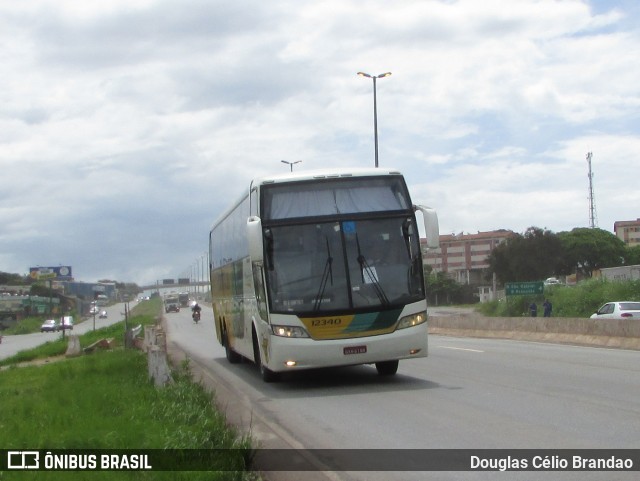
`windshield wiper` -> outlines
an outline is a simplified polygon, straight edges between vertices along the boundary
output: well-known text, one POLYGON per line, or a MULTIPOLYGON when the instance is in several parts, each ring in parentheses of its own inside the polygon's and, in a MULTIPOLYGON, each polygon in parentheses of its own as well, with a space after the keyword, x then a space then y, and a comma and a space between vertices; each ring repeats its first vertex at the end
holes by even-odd
POLYGON ((373 287, 374 291, 382 304, 384 305, 388 305, 389 301, 378 280, 377 274, 368 263, 361 251, 358 235, 356 233, 356 243, 358 252, 358 256, 357 260, 360 265, 362 279, 362 283, 370 283, 373 287), (365 272, 366 272, 368 278, 365 282, 365 272))
POLYGON ((328 280, 331 279, 331 285, 333 285, 332 265, 333 259, 331 255, 328 238, 326 238, 327 255, 327 259, 325 263, 324 270, 322 276, 319 290, 314 303, 314 311, 318 311, 321 305, 328 280))

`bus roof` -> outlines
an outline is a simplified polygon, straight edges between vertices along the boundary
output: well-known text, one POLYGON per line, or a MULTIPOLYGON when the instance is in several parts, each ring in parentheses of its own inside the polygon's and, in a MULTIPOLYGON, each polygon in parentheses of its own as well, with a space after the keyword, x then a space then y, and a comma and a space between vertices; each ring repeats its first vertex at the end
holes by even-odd
POLYGON ((368 177, 390 175, 402 175, 399 170, 388 168, 370 168, 336 168, 305 171, 299 171, 260 177, 256 178, 251 181, 248 189, 244 191, 238 199, 219 216, 213 224, 212 228, 216 226, 232 212, 236 209, 239 204, 248 196, 253 188, 259 186, 290 182, 301 182, 313 180, 324 179, 364 177, 368 177))
POLYGON ((252 181, 251 186, 288 182, 309 181, 307 180, 352 177, 365 177, 389 175, 401 175, 401 172, 395 169, 385 168, 333 168, 331 169, 325 169, 309 171, 298 171, 257 178, 252 181))

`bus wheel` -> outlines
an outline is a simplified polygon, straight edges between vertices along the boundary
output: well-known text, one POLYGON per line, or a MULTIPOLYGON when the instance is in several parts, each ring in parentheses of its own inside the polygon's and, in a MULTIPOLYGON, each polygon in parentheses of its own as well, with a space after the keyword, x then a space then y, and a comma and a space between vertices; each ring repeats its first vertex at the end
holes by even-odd
POLYGON ((261 360, 260 349, 256 333, 254 328, 252 335, 253 341, 254 361, 256 365, 260 370, 263 381, 269 383, 278 381, 280 378, 279 373, 272 371, 262 364, 261 360))
POLYGON ((226 358, 231 364, 235 364, 241 362, 241 356, 230 347, 229 344, 227 331, 225 326, 223 329, 223 339, 225 350, 226 358))
POLYGON ((398 369, 399 363, 398 359, 393 361, 389 361, 379 362, 375 363, 375 365, 379 375, 384 376, 388 376, 395 375, 398 369))

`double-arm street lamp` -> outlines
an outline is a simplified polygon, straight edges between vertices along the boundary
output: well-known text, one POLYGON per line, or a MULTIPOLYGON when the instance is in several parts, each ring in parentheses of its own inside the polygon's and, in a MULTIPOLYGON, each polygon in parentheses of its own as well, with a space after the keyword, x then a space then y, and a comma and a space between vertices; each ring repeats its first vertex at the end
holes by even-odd
POLYGON ((378 144, 377 121, 377 104, 376 85, 376 81, 378 78, 382 78, 390 76, 392 72, 387 72, 382 74, 376 75, 371 75, 367 73, 362 72, 358 72, 357 75, 364 77, 371 78, 373 81, 374 110, 374 132, 375 154, 375 167, 378 168, 378 144))
POLYGON ((302 162, 302 160, 294 161, 295 162, 290 162, 285 160, 281 160, 282 163, 287 164, 290 166, 290 170, 292 173, 293 169, 293 165, 297 164, 302 162))

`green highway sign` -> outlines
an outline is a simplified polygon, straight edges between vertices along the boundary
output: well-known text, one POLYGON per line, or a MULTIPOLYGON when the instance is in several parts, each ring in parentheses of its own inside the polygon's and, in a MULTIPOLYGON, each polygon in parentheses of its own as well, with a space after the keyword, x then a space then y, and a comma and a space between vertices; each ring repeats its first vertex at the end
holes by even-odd
POLYGON ((542 281, 537 281, 533 282, 518 282, 506 283, 505 287, 506 295, 528 295, 543 294, 544 290, 544 286, 542 281))

